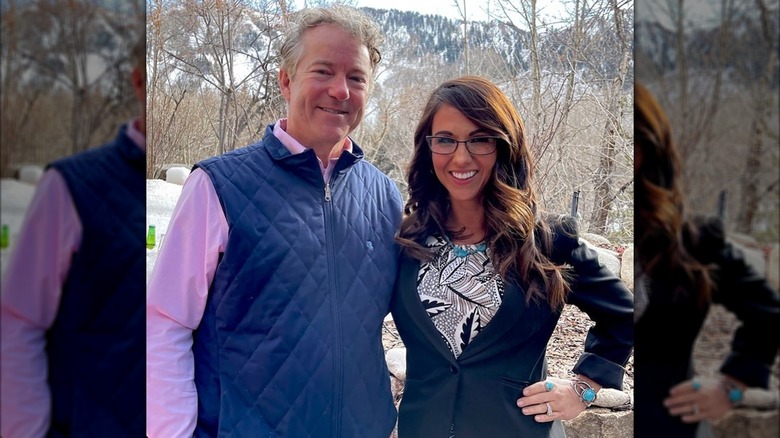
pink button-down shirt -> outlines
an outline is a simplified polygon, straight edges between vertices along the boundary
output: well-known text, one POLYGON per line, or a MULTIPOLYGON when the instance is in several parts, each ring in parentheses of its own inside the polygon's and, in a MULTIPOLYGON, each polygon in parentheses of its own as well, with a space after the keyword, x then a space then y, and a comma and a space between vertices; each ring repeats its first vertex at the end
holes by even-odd
MULTIPOLYGON (((23 222, 18 239, 2 279, 2 293, 0 297, 0 334, 2 338, 0 360, 0 435, 5 438, 32 438, 43 437, 49 428, 51 419, 50 394, 47 382, 47 360, 45 352, 45 333, 51 326, 57 314, 63 286, 69 270, 72 256, 79 248, 82 235, 82 227, 73 201, 63 177, 54 169, 48 169, 39 181, 23 222)), ((137 128, 137 119, 127 123, 127 136, 140 148, 145 150, 145 136, 137 128)))
MULTIPOLYGON (((192 350, 192 332, 198 327, 203 315, 209 288, 215 272, 220 252, 224 251, 228 237, 228 225, 215 190, 209 178, 203 170, 197 169, 187 178, 172 216, 164 243, 160 250, 147 286, 147 435, 151 438, 192 437, 197 417, 197 397, 194 379, 194 362, 192 350)), ((285 132, 286 120, 282 119, 275 124, 273 133, 293 155, 303 152, 307 149, 285 132)), ((352 151, 352 142, 347 137, 341 147, 332 150, 327 167, 320 161, 323 178, 328 181, 335 163, 343 151, 352 151)))

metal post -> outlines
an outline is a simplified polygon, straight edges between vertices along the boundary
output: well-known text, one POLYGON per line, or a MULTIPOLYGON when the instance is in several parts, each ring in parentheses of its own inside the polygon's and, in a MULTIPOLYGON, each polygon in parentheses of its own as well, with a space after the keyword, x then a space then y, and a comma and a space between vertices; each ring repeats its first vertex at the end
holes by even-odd
POLYGON ((718 199, 717 212, 718 217, 721 221, 725 221, 726 203, 726 189, 720 191, 718 199))
POLYGON ((580 192, 576 190, 573 194, 571 206, 571 216, 576 218, 577 217, 578 205, 579 196, 580 192))

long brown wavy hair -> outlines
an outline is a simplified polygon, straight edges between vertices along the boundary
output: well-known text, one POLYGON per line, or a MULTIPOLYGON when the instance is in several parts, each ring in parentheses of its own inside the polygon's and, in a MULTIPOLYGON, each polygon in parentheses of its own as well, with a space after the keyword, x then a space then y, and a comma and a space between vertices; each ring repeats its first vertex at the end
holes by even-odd
POLYGON ((563 267, 555 265, 548 257, 552 248, 552 232, 546 221, 540 220, 533 180, 533 166, 526 140, 523 121, 507 97, 490 81, 474 76, 466 76, 445 82, 436 88, 430 96, 414 134, 414 150, 407 174, 409 197, 404 209, 404 216, 397 240, 407 254, 420 260, 431 260, 433 253, 423 245, 427 236, 453 234, 458 235, 458 231, 447 230, 445 226, 450 207, 449 194, 434 173, 431 151, 426 142, 426 136, 431 135, 434 115, 442 105, 452 106, 483 130, 502 138, 498 145, 496 163, 482 193, 485 214, 486 240, 491 252, 491 262, 503 279, 517 282, 528 290, 526 301, 542 302, 546 300, 553 309, 562 306, 569 288, 563 267))
POLYGON ((638 257, 644 272, 649 277, 670 275, 684 282, 676 293, 694 293, 699 304, 703 305, 710 301, 713 283, 708 268, 691 255, 689 248, 695 244, 697 233, 692 221, 686 219, 681 177, 681 164, 667 116, 656 100, 644 86, 635 82, 634 92, 635 172, 636 194, 635 241, 638 257))

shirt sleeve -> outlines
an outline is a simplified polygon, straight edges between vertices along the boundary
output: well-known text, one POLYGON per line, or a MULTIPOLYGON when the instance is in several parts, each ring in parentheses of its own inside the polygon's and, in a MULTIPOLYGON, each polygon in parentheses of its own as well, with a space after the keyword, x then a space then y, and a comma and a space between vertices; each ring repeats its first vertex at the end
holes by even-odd
POLYGON ((51 419, 51 397, 47 382, 47 359, 45 349, 45 334, 54 322, 73 253, 77 250, 81 240, 82 228, 75 206, 62 176, 55 169, 48 169, 40 179, 22 225, 20 233, 2 280, 2 299, 0 303, 0 330, 2 337, 0 360, 0 417, 2 421, 0 435, 7 438, 42 437, 48 431, 51 419))
POLYGON ((202 318, 210 285, 216 269, 220 253, 224 251, 228 233, 227 222, 211 180, 203 170, 197 169, 188 177, 173 213, 164 244, 161 248, 147 286, 147 435, 151 438, 192 437, 197 417, 197 395, 194 380, 194 360, 192 350, 192 333, 198 326, 202 318))

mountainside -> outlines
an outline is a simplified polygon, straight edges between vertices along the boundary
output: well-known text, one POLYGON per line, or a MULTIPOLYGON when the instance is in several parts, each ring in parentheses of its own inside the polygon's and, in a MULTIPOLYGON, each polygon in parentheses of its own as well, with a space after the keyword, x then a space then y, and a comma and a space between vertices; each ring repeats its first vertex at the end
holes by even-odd
MULTIPOLYGON (((446 65, 462 63, 465 55, 463 22, 436 15, 426 15, 415 12, 367 8, 361 9, 379 23, 385 36, 384 52, 395 54, 395 62, 417 63, 422 59, 433 59, 446 65)), ((732 15, 728 24, 691 29, 686 32, 683 46, 688 67, 694 69, 713 68, 719 63, 749 79, 758 78, 766 67, 762 62, 745 62, 746 54, 768 50, 760 19, 754 10, 732 15)), ((539 28, 539 59, 543 70, 554 72, 567 71, 570 62, 576 62, 579 70, 587 77, 611 78, 616 71, 620 60, 614 28, 608 17, 588 17, 582 41, 575 48, 573 23, 567 26, 539 28)), ((468 50, 479 57, 492 56, 504 62, 510 74, 520 74, 530 69, 531 47, 531 34, 506 21, 493 20, 489 22, 468 22, 468 50)), ((629 21, 635 57, 662 71, 673 71, 679 62, 677 37, 674 32, 653 21, 629 21)), ((780 14, 770 14, 769 28, 776 36, 780 25, 780 14)), ((774 83, 777 87, 778 68, 774 83)))
MULTIPOLYGON (((718 69, 722 67, 727 71, 738 74, 739 78, 744 81, 754 80, 764 74, 770 49, 765 32, 776 37, 780 28, 780 14, 770 12, 766 30, 762 25, 760 18, 754 10, 741 13, 735 13, 726 24, 699 27, 686 29, 682 37, 682 45, 678 33, 653 21, 637 21, 635 27, 635 57, 642 70, 636 74, 647 78, 655 71, 671 72, 677 70, 683 60, 679 55, 681 48, 685 55, 684 61, 689 69, 694 70, 718 69)), ((772 87, 777 88, 780 69, 776 69, 772 87)), ((775 50, 780 51, 780 46, 775 45, 775 50)))
MULTIPOLYGON (((425 15, 415 12, 366 8, 361 8, 380 25, 385 36, 384 53, 391 53, 400 58, 392 61, 399 62, 419 63, 421 59, 435 60, 445 65, 463 63, 466 53, 464 41, 464 27, 462 22, 437 15, 425 15)), ((571 26, 539 28, 538 55, 541 68, 547 72, 568 71, 571 62, 576 63, 578 71, 583 72, 585 76, 611 77, 617 73, 620 60, 617 38, 613 26, 608 17, 589 17, 579 42, 575 43, 574 32, 571 26)), ((469 22, 467 31, 468 50, 473 58, 491 57, 502 61, 509 74, 516 75, 529 70, 531 61, 531 33, 518 27, 520 23, 493 20, 489 22, 469 22)))

